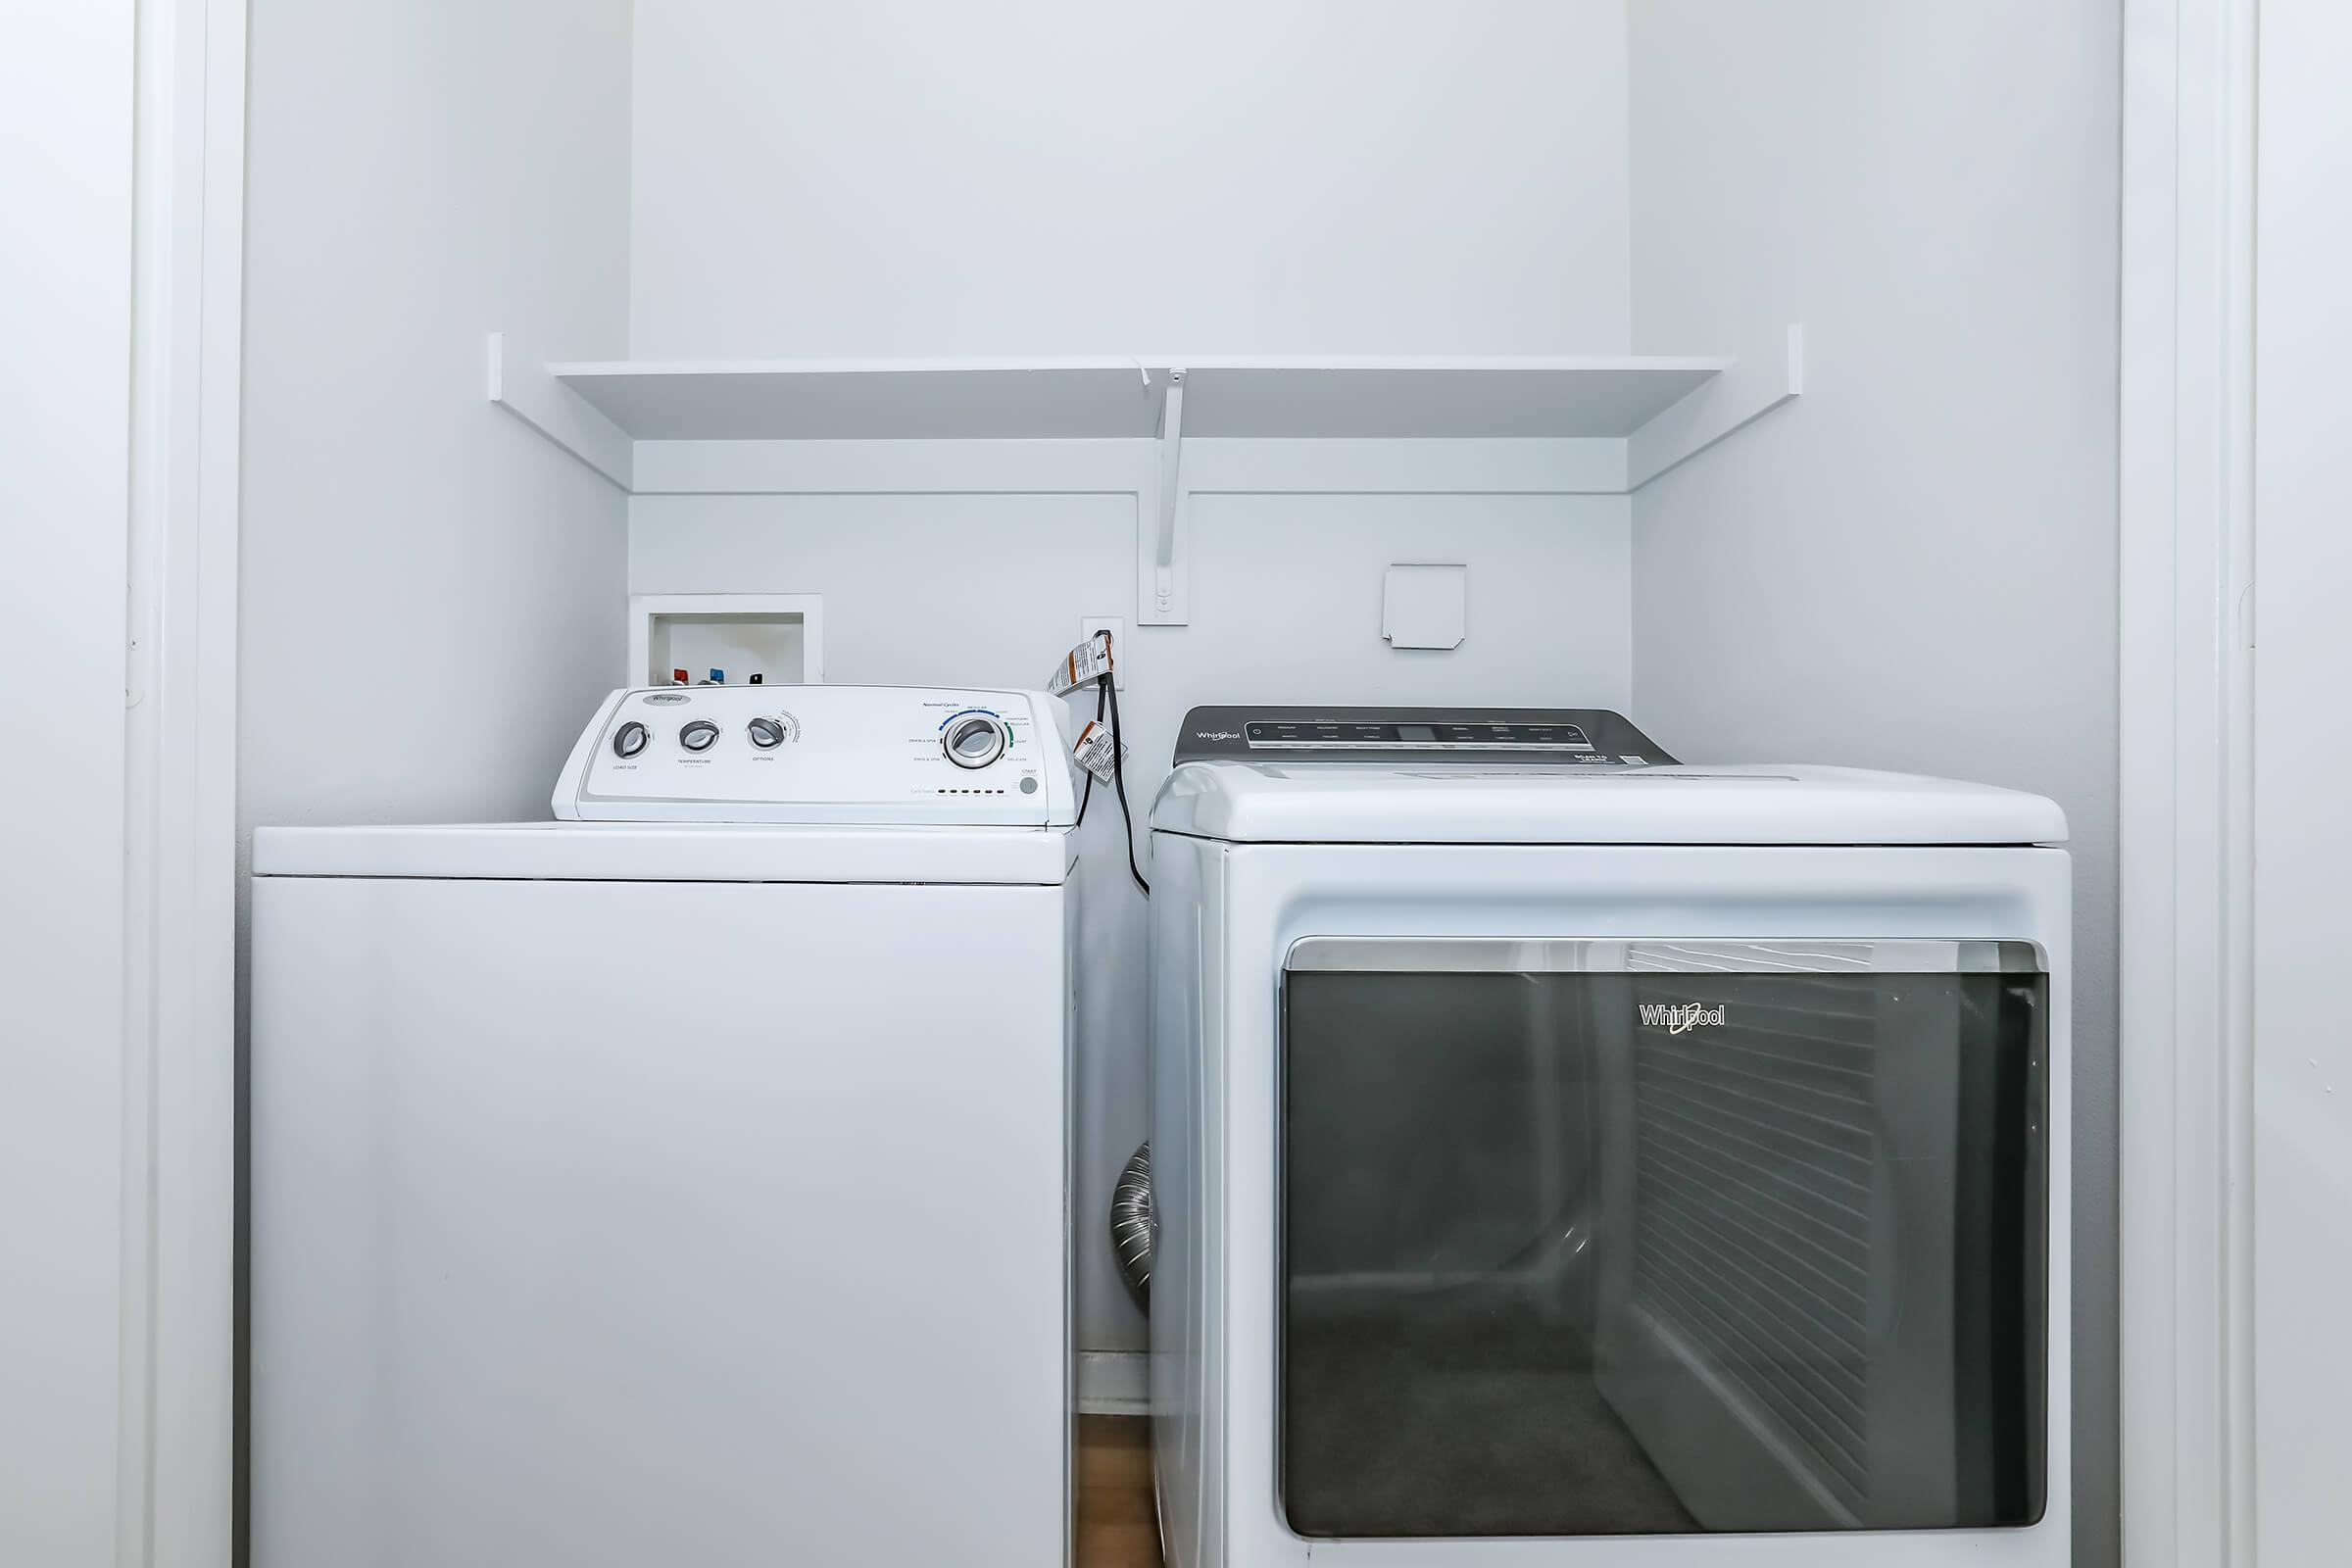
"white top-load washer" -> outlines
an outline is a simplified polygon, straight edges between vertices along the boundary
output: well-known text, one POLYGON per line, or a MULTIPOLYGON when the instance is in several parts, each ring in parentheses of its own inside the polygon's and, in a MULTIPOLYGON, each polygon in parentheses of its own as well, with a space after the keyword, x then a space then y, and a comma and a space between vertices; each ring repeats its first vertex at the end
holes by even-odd
POLYGON ((2059 1565, 2069 1560, 2068 1153, 2069 870, 2060 809, 2017 791, 1837 768, 1683 766, 1620 716, 1598 710, 1206 709, 1189 714, 1152 818, 1153 1395, 1163 1533, 1173 1568, 1304 1563, 1395 1568, 1669 1565, 2059 1565))
POLYGON ((553 822, 476 826, 257 829, 253 848, 251 1542, 256 1568, 356 1561, 445 1564, 1060 1563, 1068 1553, 1067 1241, 1072 782, 1051 697, 1033 692, 824 687, 626 690, 602 705, 562 776, 553 822))

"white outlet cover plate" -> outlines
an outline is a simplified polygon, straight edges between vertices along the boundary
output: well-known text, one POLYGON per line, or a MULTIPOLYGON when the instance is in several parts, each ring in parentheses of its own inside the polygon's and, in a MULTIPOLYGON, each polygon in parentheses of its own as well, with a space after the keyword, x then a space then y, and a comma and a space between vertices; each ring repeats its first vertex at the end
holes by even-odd
POLYGON ((1108 630, 1112 638, 1114 689, 1123 692, 1127 690, 1126 672, 1130 650, 1127 634, 1127 623, 1124 617, 1102 616, 1087 616, 1082 619, 1078 640, 1082 642, 1102 631, 1108 630))

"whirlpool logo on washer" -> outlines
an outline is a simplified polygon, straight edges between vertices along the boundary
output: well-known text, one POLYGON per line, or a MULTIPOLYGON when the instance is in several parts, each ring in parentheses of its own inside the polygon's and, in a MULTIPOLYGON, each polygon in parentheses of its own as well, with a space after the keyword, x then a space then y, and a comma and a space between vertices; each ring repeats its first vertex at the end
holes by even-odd
POLYGON ((1667 1029, 1671 1035, 1681 1035, 1701 1027, 1723 1027, 1726 1023, 1727 1006, 1721 1004, 1711 1006, 1697 1003, 1683 1004, 1639 1004, 1640 1022, 1645 1027, 1667 1029))
POLYGON ((1214 741, 1226 741, 1242 738, 1240 732, 1229 730, 1196 732, 1195 738, 1200 740, 1214 741))

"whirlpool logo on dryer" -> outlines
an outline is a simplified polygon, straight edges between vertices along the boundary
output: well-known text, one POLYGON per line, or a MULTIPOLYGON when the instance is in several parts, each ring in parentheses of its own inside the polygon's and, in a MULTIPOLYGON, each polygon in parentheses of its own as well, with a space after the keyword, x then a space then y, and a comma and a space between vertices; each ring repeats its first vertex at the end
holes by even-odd
POLYGON ((1671 1035, 1681 1035, 1696 1028, 1725 1026, 1727 1009, 1725 1004, 1708 1005, 1700 1003, 1682 1004, 1639 1004, 1640 1022, 1645 1027, 1667 1029, 1671 1035))

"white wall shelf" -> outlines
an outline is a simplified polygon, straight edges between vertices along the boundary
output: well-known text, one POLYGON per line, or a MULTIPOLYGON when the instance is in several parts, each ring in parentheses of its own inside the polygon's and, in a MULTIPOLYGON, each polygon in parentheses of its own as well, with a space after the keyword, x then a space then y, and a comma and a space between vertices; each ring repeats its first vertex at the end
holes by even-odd
POLYGON ((633 440, 1110 438, 1157 435, 1173 371, 1184 371, 1186 434, 1281 438, 1625 437, 1736 365, 1730 358, 1640 357, 1523 359, 1254 359, 1162 356, 1131 360, 970 361, 574 362, 547 365, 546 372, 633 440))
POLYGON ((1802 329, 1791 325, 1780 339, 1742 357, 1365 358, 1170 355, 1084 359, 541 363, 514 353, 501 333, 489 338, 488 395, 629 492, 702 487, 679 479, 680 468, 728 461, 723 443, 980 440, 1157 440, 1154 469, 1138 480, 1140 622, 1165 625, 1185 620, 1185 438, 1578 442, 1595 478, 1577 487, 1584 493, 1629 493, 1801 392, 1802 329), (659 443, 665 461, 641 466, 639 443, 659 443), (659 485, 639 483, 647 467, 670 476, 659 485))
POLYGON ((964 439, 1149 437, 1156 433, 1167 379, 1133 362, 1080 361, 760 361, 751 362, 586 362, 550 364, 548 373, 636 440, 964 439))

